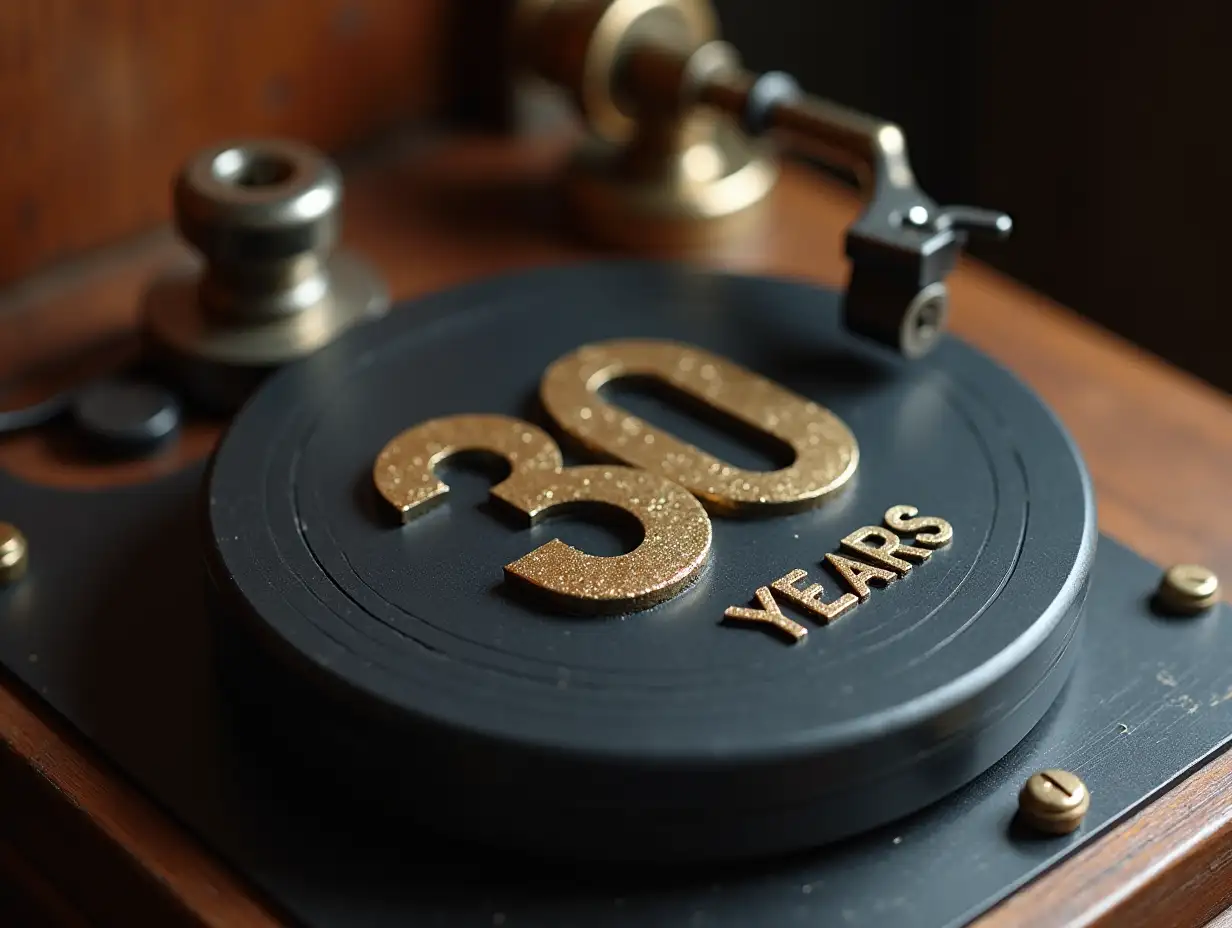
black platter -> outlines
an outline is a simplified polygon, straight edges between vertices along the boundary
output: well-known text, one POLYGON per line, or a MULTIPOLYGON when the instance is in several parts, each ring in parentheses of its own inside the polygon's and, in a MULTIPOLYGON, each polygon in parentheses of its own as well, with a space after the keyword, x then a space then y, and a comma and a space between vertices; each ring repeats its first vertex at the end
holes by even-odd
MULTIPOLYGON (((953 339, 923 361, 904 363, 839 331, 837 295, 799 284, 626 263, 534 271, 420 299, 271 380, 238 417, 210 471, 194 466, 145 485, 79 492, 34 485, 0 472, 0 511, 25 531, 35 555, 27 579, 0 594, 0 661, 148 795, 240 873, 287 919, 312 926, 864 924, 937 926, 971 919, 1224 748, 1232 721, 1232 629, 1223 605, 1190 620, 1163 619, 1148 608, 1160 571, 1106 537, 1095 547, 1091 495, 1081 462, 1048 411, 1007 372, 953 339), (386 440, 427 415, 500 411, 549 426, 534 398, 541 369, 582 342, 632 335, 688 341, 729 357, 838 412, 859 439, 862 461, 851 486, 823 507, 775 519, 714 519, 714 552, 697 584, 659 607, 626 616, 569 617, 542 610, 502 584, 500 566, 554 536, 596 554, 615 554, 637 541, 589 520, 555 519, 528 529, 506 523, 487 501, 492 477, 450 467, 451 501, 405 527, 391 520, 372 487, 371 462, 386 440), (833 587, 820 561, 844 535, 903 502, 952 521, 955 539, 929 561, 799 644, 721 621, 726 606, 749 603, 754 589, 798 566, 833 587), (1091 810, 1076 834, 1043 839, 1014 824, 1015 796, 1026 775, 1047 766, 1076 770, 1092 790, 1091 810), (600 856, 642 860, 740 856, 828 842, 793 854, 669 867, 561 859, 600 856), (587 726, 601 709, 633 725, 587 726), (492 843, 554 853, 552 858, 486 846, 492 843)), ((775 466, 759 451, 633 389, 611 399, 744 467, 775 466)))
MULTIPOLYGON (((452 834, 548 852, 645 860, 747 856, 809 847, 868 829, 927 805, 978 775, 1008 752, 1047 712, 1071 668, 1096 535, 1092 498, 1084 468, 1056 420, 1015 378, 953 339, 925 362, 906 362, 862 346, 839 328, 831 298, 804 284, 646 266, 589 266, 541 271, 459 290, 429 311, 397 313, 274 379, 236 418, 214 461, 207 491, 215 614, 227 632, 228 679, 285 744, 360 785, 386 781, 388 803, 452 834), (535 401, 541 370, 578 346, 619 336, 688 342, 743 365, 826 407, 845 421, 860 443, 861 463, 852 484, 817 509, 762 519, 714 517, 710 563, 692 588, 649 611, 605 617, 556 615, 503 585, 500 567, 559 534, 559 520, 522 528, 501 522, 481 499, 456 496, 407 526, 391 521, 372 485, 372 463, 384 444, 405 428, 441 416, 482 412, 546 422, 535 401), (794 645, 722 622, 726 606, 747 605, 755 589, 799 567, 819 576, 821 562, 843 536, 902 502, 948 519, 955 542, 853 611, 794 645)), ((732 437, 639 393, 613 400, 734 463, 755 453, 732 437)), ((608 554, 593 527, 576 546, 608 554)))

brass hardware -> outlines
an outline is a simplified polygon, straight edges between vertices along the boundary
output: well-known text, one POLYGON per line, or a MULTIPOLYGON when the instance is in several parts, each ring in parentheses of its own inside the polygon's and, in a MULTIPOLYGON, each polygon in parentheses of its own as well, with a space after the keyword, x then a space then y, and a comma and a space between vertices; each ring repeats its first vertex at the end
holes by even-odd
POLYGON ((492 495, 533 521, 556 507, 581 505, 620 509, 637 519, 643 530, 643 540, 632 552, 610 557, 588 555, 555 538, 504 568, 507 580, 546 595, 569 612, 606 613, 642 609, 675 596, 694 580, 705 563, 711 544, 711 523, 700 503, 684 488, 656 474, 627 467, 604 465, 563 467, 561 452, 551 437, 534 425, 501 415, 463 415, 431 420, 401 433, 384 447, 374 463, 373 478, 379 493, 408 521, 443 499, 449 488, 433 473, 433 467, 454 454, 479 451, 499 455, 510 465, 511 475, 491 488, 492 495))
POLYGON ((697 77, 708 67, 735 66, 727 48, 712 44, 718 24, 705 0, 532 0, 522 3, 516 20, 515 53, 524 67, 567 90, 592 133, 571 162, 565 186, 569 206, 589 235, 616 245, 704 246, 737 235, 757 219, 755 210, 772 188, 778 172, 771 156, 715 110, 696 107, 679 86, 634 87, 624 78, 632 50, 642 43, 671 48, 697 77))
POLYGON ((705 0, 521 0, 514 19, 513 56, 522 68, 569 92, 590 133, 577 151, 566 176, 567 199, 587 232, 615 245, 713 246, 754 233, 778 172, 762 136, 772 135, 781 145, 854 170, 869 198, 868 206, 847 233, 846 250, 853 267, 843 316, 847 327, 915 359, 932 349, 941 337, 949 308, 945 282, 970 231, 1008 236, 1013 224, 1006 214, 967 207, 941 207, 917 188, 902 131, 895 125, 806 94, 784 73, 751 74, 741 67, 736 51, 721 41, 711 5, 705 0))
POLYGON ((28 546, 25 536, 12 524, 0 521, 0 585, 6 585, 18 581, 26 574, 28 566, 28 546))
POLYGON ((192 157, 180 172, 173 191, 178 232, 206 259, 203 271, 182 267, 168 270, 152 283, 145 298, 145 327, 152 354, 198 403, 224 411, 237 407, 267 371, 318 350, 355 323, 385 312, 389 296, 375 272, 359 259, 333 249, 337 241, 342 184, 339 172, 327 158, 304 144, 278 140, 256 140, 209 148, 192 157))
POLYGON ((1085 783, 1076 775, 1066 770, 1051 769, 1034 774, 1028 778, 1019 794, 1019 816, 1025 824, 1038 831, 1049 834, 1062 835, 1071 833, 1079 827, 1089 809, 1090 795, 1085 783))
POLYGON ((1216 604, 1221 596, 1221 587, 1217 575, 1208 568, 1195 564, 1179 564, 1171 567, 1165 572, 1156 595, 1156 602, 1164 611, 1179 614, 1197 614, 1216 604))
POLYGON ((846 485, 858 468, 859 454, 855 438, 843 422, 830 411, 728 360, 692 346, 657 340, 617 340, 584 346, 551 364, 541 380, 540 397, 546 411, 564 432, 594 453, 661 474, 686 487, 716 513, 757 516, 777 515, 817 506, 846 485), (607 382, 623 377, 647 378, 678 390, 704 407, 785 444, 794 452, 794 461, 785 468, 767 472, 736 468, 605 401, 598 392, 607 382))

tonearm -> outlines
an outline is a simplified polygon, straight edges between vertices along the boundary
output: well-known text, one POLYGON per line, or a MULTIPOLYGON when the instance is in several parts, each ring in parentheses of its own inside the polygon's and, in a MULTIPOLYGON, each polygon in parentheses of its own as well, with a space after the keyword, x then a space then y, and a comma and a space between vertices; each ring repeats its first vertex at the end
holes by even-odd
POLYGON ((571 205, 589 233, 615 243, 680 240, 703 244, 734 233, 747 235, 778 175, 766 138, 781 148, 852 170, 868 202, 845 236, 851 274, 844 304, 846 327, 915 359, 932 349, 944 328, 949 303, 945 279, 954 266, 969 232, 1008 236, 1013 222, 1005 213, 963 206, 940 206, 918 187, 908 159, 904 134, 898 126, 805 93, 783 72, 752 73, 742 68, 736 50, 717 38, 717 23, 707 0, 522 0, 515 21, 515 55, 521 67, 569 91, 591 134, 572 161, 567 188, 571 205))

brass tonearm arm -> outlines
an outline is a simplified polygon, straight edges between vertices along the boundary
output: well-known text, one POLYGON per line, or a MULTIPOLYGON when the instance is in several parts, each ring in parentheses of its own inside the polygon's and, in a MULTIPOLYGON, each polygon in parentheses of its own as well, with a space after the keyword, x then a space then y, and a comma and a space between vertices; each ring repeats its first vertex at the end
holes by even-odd
POLYGON ((793 79, 779 71, 756 75, 743 69, 734 48, 716 39, 717 28, 708 4, 697 0, 525 0, 520 21, 524 48, 532 70, 572 91, 595 136, 620 151, 606 162, 613 188, 620 184, 630 202, 677 205, 675 221, 710 222, 750 209, 762 199, 774 176, 769 170, 753 171, 755 158, 719 135, 725 127, 707 123, 708 114, 720 114, 750 138, 770 136, 782 147, 854 170, 869 200, 846 234, 846 250, 853 267, 844 305, 845 326, 914 358, 932 349, 944 327, 949 302, 944 280, 954 266, 969 232, 1008 236, 1013 224, 1007 214, 968 207, 941 207, 918 188, 909 162, 904 135, 898 126, 803 93, 793 79), (743 199, 704 195, 708 183, 715 193, 730 193, 739 171, 765 183, 745 182, 743 199), (702 145, 715 154, 700 161, 716 166, 700 175, 688 158, 702 145))
POLYGON ((794 79, 780 71, 757 75, 740 68, 737 52, 724 42, 712 41, 687 52, 649 37, 628 46, 616 80, 628 105, 674 98, 681 112, 696 104, 715 108, 733 119, 751 136, 771 135, 784 148, 853 170, 868 198, 866 209, 847 232, 846 250, 854 265, 844 311, 847 326, 915 358, 932 348, 944 325, 946 295, 943 280, 952 269, 969 231, 1003 238, 1012 231, 1012 219, 1005 213, 969 207, 941 207, 918 188, 908 157, 905 137, 899 126, 802 92, 794 79))

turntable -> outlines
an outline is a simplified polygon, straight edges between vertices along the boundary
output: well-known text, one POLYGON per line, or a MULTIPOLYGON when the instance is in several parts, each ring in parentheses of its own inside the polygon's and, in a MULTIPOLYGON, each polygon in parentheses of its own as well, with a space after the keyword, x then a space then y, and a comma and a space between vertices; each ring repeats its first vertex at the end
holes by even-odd
POLYGON ((207 268, 162 275, 146 295, 144 392, 74 406, 75 428, 125 457, 176 438, 150 424, 179 412, 176 399, 137 409, 155 385, 227 422, 211 458, 85 491, 38 483, 18 466, 0 470, 0 510, 12 525, 0 608, 0 660, 142 792, 252 885, 278 917, 307 925, 942 925, 1015 919, 1015 891, 1079 854, 1224 749, 1232 722, 1232 633, 1214 574, 1192 564, 1162 571, 1099 530, 1091 475, 1068 431, 1032 389, 979 349, 947 334, 951 275, 969 232, 1010 233, 1008 216, 970 207, 940 207, 917 187, 897 128, 806 96, 785 74, 750 75, 721 42, 704 3, 525 2, 512 33, 521 64, 571 91, 590 131, 563 171, 568 208, 579 232, 610 244, 653 246, 687 258, 559 261, 452 285, 391 308, 375 269, 336 246, 341 177, 307 145, 261 140, 212 148, 191 161, 176 181, 177 220, 207 268), (842 290, 782 275, 732 272, 696 259, 774 237, 777 166, 768 141, 858 167, 867 202, 845 236, 851 279, 842 290))

